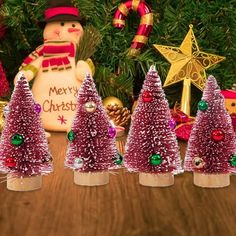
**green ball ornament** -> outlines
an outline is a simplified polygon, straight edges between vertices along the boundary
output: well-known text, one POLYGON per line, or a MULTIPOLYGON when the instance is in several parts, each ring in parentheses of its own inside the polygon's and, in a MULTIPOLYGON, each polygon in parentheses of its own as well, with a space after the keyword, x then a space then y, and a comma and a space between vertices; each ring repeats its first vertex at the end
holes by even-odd
POLYGON ((68 132, 70 133, 67 134, 67 139, 70 141, 74 141, 75 137, 75 134, 72 130, 68 132))
POLYGON ((233 154, 230 161, 231 166, 236 167, 236 154, 233 154))
POLYGON ((163 161, 161 155, 159 154, 155 154, 151 156, 150 159, 150 164, 154 166, 160 165, 162 162, 163 161))
POLYGON ((121 154, 117 153, 117 155, 114 159, 114 164, 119 165, 121 165, 123 162, 123 156, 121 154))
POLYGON ((14 134, 11 138, 11 143, 15 146, 19 146, 23 144, 24 143, 24 139, 23 135, 19 134, 14 134))
POLYGON ((202 100, 198 103, 198 109, 201 111, 206 111, 208 109, 208 105, 206 101, 202 100))

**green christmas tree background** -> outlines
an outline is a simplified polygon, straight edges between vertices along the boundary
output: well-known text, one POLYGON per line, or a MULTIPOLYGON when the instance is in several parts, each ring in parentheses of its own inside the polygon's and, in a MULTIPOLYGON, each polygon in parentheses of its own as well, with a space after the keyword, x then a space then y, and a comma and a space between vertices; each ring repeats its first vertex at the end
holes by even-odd
MULTIPOLYGON (((119 30, 113 27, 112 22, 115 10, 122 1, 118 0, 74 0, 73 2, 87 19, 87 25, 92 25, 102 34, 102 41, 92 59, 96 67, 95 80, 99 92, 102 97, 113 95, 119 97, 127 106, 131 105, 131 99, 132 95, 136 96, 141 88, 144 76, 151 64, 155 64, 160 75, 163 80, 166 78, 170 65, 162 56, 155 51, 152 44, 158 44, 179 47, 185 36, 188 31, 189 24, 193 24, 194 28, 194 32, 201 50, 226 57, 226 60, 206 71, 209 74, 213 74, 217 79, 219 84, 222 89, 231 88, 232 84, 236 82, 236 0, 226 1, 228 0, 184 0, 174 1, 170 0, 162 1, 156 1, 146 0, 154 14, 154 27, 147 45, 143 47, 141 54, 134 58, 127 57, 127 51, 136 32, 138 26, 140 22, 140 18, 136 12, 130 13, 126 21, 126 26, 123 30, 119 30)), ((43 40, 42 35, 42 30, 37 23, 43 20, 46 0, 5 0, 0 9, 0 15, 2 15, 8 28, 7 33, 0 43, 0 59, 6 69, 8 75, 8 79, 11 83, 15 75, 24 58, 38 46, 42 44, 43 40)), ((171 106, 177 101, 181 100, 182 83, 165 88, 165 92, 171 106)), ((192 112, 196 111, 196 105, 201 97, 201 92, 192 85, 192 112)))

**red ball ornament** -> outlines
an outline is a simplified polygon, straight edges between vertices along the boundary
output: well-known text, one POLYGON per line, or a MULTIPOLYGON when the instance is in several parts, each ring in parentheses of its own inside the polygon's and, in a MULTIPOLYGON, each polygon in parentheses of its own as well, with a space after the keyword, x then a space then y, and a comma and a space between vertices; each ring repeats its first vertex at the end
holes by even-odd
POLYGON ((144 102, 151 102, 153 99, 152 93, 148 91, 144 91, 142 95, 142 98, 144 102))
POLYGON ((5 160, 5 166, 9 167, 12 168, 10 167, 15 167, 16 165, 16 160, 12 157, 7 157, 5 160))
POLYGON ((217 142, 222 141, 224 139, 225 135, 223 131, 218 129, 216 129, 212 131, 211 136, 212 139, 217 142))

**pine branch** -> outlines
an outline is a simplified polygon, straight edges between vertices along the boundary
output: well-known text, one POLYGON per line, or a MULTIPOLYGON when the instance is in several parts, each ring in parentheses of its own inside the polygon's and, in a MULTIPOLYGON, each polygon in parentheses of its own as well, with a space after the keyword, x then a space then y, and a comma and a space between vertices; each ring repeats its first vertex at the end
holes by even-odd
MULTIPOLYGON (((128 60, 126 51, 129 49, 132 40, 136 33, 140 18, 136 12, 130 13, 127 18, 125 28, 122 30, 115 29, 112 24, 114 13, 121 0, 92 0, 88 2, 87 0, 72 0, 79 9, 81 15, 86 16, 87 24, 93 26, 101 35, 102 40, 99 45, 91 47, 87 42, 87 48, 81 44, 79 49, 85 58, 93 55, 93 59, 96 69, 95 79, 101 96, 117 96, 123 100, 129 100, 130 93, 134 91, 136 96, 138 94, 149 66, 155 64, 162 81, 164 81, 171 65, 160 55, 153 48, 153 44, 171 45, 179 47, 185 36, 188 30, 188 25, 193 23, 195 33, 200 49, 207 52, 219 55, 225 56, 226 60, 214 68, 207 70, 207 74, 213 74, 216 78, 222 89, 231 88, 236 76, 236 16, 235 12, 236 6, 236 1, 210 1, 205 0, 201 1, 189 0, 173 1, 169 0, 163 1, 156 1, 146 0, 152 9, 154 16, 154 21, 153 30, 149 38, 148 44, 143 48, 140 55, 132 60, 128 60), (96 52, 92 51, 94 47, 97 48, 96 52), (90 54, 85 56, 84 52, 90 54)), ((45 4, 46 0, 5 0, 0 12, 5 17, 5 21, 8 28, 7 33, 4 39, 0 41, 0 56, 9 78, 13 80, 18 67, 27 55, 43 42, 42 31, 36 23, 44 18, 45 4)), ((168 88, 165 88, 170 104, 174 104, 180 96, 181 92, 182 84, 168 88)), ((199 90, 192 88, 192 103, 196 105, 199 98, 199 90)))
POLYGON ((84 30, 84 34, 79 44, 77 47, 76 61, 81 60, 86 60, 92 56, 95 52, 96 51, 98 46, 101 42, 102 38, 100 33, 97 29, 92 26, 86 26, 84 30))

